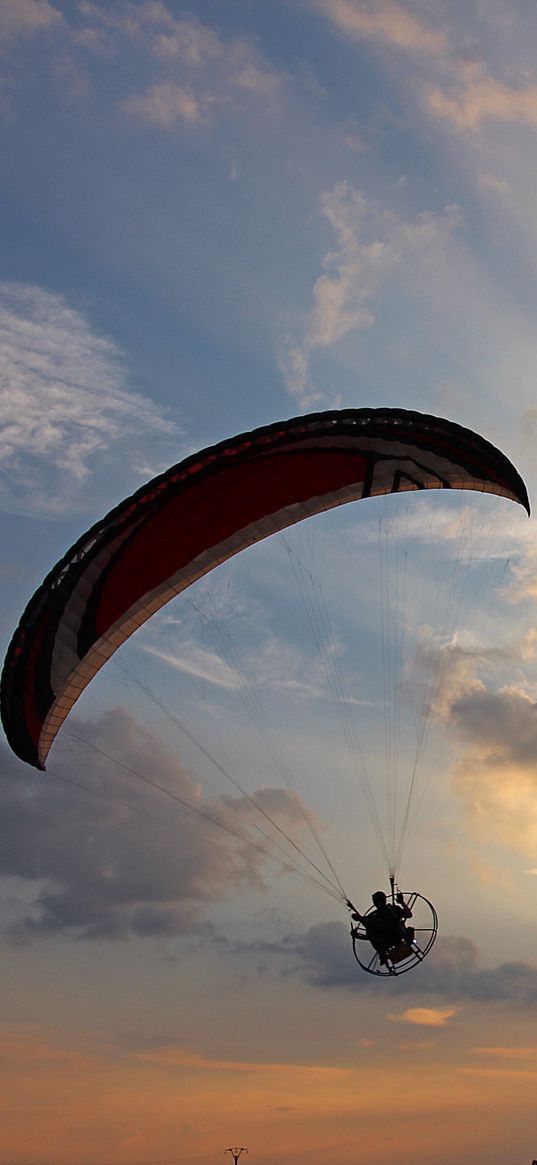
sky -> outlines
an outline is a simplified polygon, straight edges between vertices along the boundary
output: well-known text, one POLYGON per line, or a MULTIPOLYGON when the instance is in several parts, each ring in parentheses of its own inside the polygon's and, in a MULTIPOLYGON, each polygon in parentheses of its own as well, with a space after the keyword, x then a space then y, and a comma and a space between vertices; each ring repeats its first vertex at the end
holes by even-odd
MULTIPOLYGON (((0 741, 2 993, 0 1165, 149 1165, 222 1161, 225 1148, 245 1146, 253 1165, 336 1158, 343 1163, 528 1165, 537 1154, 535 1107, 537 1044, 537 544, 533 519, 505 499, 436 493, 347 506, 243 552, 157 614, 96 677, 60 732, 43 775, 25 765, 0 741), (342 890, 363 910, 388 877, 384 853, 394 796, 403 818, 417 749, 420 754, 398 884, 435 902, 440 920, 438 940, 423 966, 397 979, 375 980, 354 962, 342 890), (366 778, 373 787, 380 824, 368 810, 366 778)), ((537 244, 537 25, 533 4, 517 0, 0 0, 1 267, 0 274, 0 631, 3 655, 27 601, 49 570, 85 530, 145 481, 197 450, 259 426, 321 409, 392 406, 433 413, 479 432, 513 459, 535 504, 537 244)))

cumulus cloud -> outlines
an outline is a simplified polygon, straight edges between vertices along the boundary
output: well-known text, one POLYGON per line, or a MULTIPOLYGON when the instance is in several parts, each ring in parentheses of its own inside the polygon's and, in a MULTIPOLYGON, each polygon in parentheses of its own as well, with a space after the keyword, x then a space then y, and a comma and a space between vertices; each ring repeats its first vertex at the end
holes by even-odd
MULTIPOLYGON (((438 1006, 437 1002, 430 1008, 411 1009, 414 1014, 446 1015, 447 1020, 465 1001, 482 1002, 500 1001, 517 1006, 537 1007, 537 967, 524 963, 505 963, 490 969, 480 967, 478 949, 472 941, 462 936, 440 936, 425 962, 413 973, 390 980, 390 997, 413 995, 418 989, 421 998, 429 995, 447 1006, 438 1006)), ((344 990, 363 993, 380 990, 378 980, 364 973, 357 967, 351 951, 348 929, 343 922, 318 923, 303 933, 286 933, 279 942, 266 942, 240 946, 241 955, 263 956, 266 963, 283 966, 285 976, 290 974, 311 986, 325 990, 344 990)))
MULTIPOLYGON (((534 600, 537 596, 537 547, 530 543, 526 548, 524 553, 519 555, 512 567, 512 578, 506 593, 507 598, 514 603, 518 603, 524 600, 534 600)), ((522 424, 529 438, 533 440, 537 431, 537 409, 530 409, 525 412, 522 419, 522 424)), ((533 529, 530 533, 533 542, 533 529)))
POLYGON ((169 434, 174 427, 148 399, 128 390, 121 352, 111 340, 95 332, 83 314, 70 306, 64 297, 35 286, 0 282, 0 395, 2 422, 0 429, 0 464, 4 470, 0 501, 6 508, 32 512, 56 512, 73 507, 90 475, 97 456, 112 450, 130 458, 150 437, 169 434))
POLYGON ((526 692, 515 687, 507 687, 495 692, 486 689, 482 683, 476 680, 470 691, 466 691, 452 702, 452 716, 461 735, 470 741, 481 759, 503 768, 507 764, 533 768, 537 755, 537 704, 526 692))
POLYGON ((518 848, 526 857, 533 858, 537 843, 537 703, 526 691, 510 685, 497 691, 488 690, 483 684, 476 683, 453 701, 451 716, 452 724, 466 747, 454 771, 454 785, 475 827, 483 827, 499 841, 518 848))
POLYGON ((330 348, 352 331, 370 328, 376 322, 371 303, 388 275, 398 267, 406 257, 428 250, 451 233, 460 216, 456 207, 448 207, 441 216, 423 212, 414 222, 407 222, 383 210, 346 181, 323 193, 319 208, 333 229, 337 242, 337 249, 328 253, 323 260, 324 273, 316 280, 312 292, 313 304, 307 319, 304 338, 300 343, 289 342, 281 355, 280 363, 289 391, 303 405, 308 405, 321 397, 310 380, 310 364, 312 355, 316 350, 330 348))
POLYGON ((514 669, 520 670, 521 663, 535 659, 535 633, 533 629, 513 643, 502 646, 484 647, 471 632, 454 631, 440 638, 428 624, 423 624, 418 628, 414 653, 406 666, 406 679, 411 677, 414 692, 420 695, 424 707, 431 710, 432 714, 452 727, 457 727, 457 707, 459 699, 485 691, 483 680, 500 674, 506 667, 512 675, 514 669))
MULTIPOLYGON (((461 801, 473 831, 483 831, 487 838, 517 848, 530 863, 534 858, 537 844, 537 705, 533 676, 537 641, 536 629, 532 626, 518 638, 499 646, 482 646, 474 635, 454 635, 441 641, 429 627, 420 628, 413 658, 407 663, 407 679, 411 677, 413 690, 439 721, 448 726, 455 758, 451 772, 453 789, 461 801)), ((525 573, 525 567, 515 575, 515 582, 505 589, 504 597, 510 597, 513 591, 531 591, 534 583, 525 573)), ((534 868, 531 864, 526 872, 532 873, 534 868)))
POLYGON ((197 782, 169 752, 127 712, 118 710, 100 718, 57 746, 55 759, 47 776, 33 776, 3 749, 0 783, 1 833, 0 875, 22 880, 21 885, 34 888, 33 899, 26 893, 19 898, 19 918, 7 928, 14 939, 59 932, 92 939, 118 939, 132 933, 145 938, 188 933, 198 924, 208 903, 223 898, 231 889, 262 884, 264 870, 281 838, 274 829, 274 843, 270 841, 268 819, 286 826, 304 823, 298 798, 282 789, 259 790, 252 797, 227 795, 204 797, 197 782), (254 828, 262 821, 263 836, 254 828))

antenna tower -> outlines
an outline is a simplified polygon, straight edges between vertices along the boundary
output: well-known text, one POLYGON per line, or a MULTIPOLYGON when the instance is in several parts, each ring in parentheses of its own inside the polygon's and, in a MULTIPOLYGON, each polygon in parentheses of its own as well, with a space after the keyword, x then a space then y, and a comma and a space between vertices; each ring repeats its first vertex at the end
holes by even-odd
POLYGON ((238 1165, 237 1164, 242 1153, 248 1153, 248 1149, 245 1147, 236 1147, 232 1148, 226 1148, 225 1155, 229 1154, 233 1157, 234 1165, 238 1165))

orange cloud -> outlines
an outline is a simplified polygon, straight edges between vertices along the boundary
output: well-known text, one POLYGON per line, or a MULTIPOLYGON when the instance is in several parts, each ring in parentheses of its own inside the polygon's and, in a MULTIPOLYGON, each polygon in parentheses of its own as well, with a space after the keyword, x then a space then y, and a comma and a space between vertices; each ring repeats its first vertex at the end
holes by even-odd
POLYGON ((429 1052, 430 1048, 434 1046, 431 1039, 405 1039, 403 1043, 399 1045, 402 1052, 420 1052, 424 1051, 429 1052))
POLYGON ((445 1026, 448 1020, 457 1014, 457 1009, 424 1008, 410 1008, 398 1014, 388 1014, 387 1017, 391 1022, 402 1022, 420 1026, 437 1027, 445 1026))
POLYGON ((477 1067, 473 1068, 463 1067, 459 1069, 459 1073, 474 1076, 478 1076, 490 1079, 501 1079, 512 1078, 516 1080, 523 1079, 535 1079, 537 1076, 537 1069, 500 1068, 477 1067))
POLYGON ((489 1047, 485 1046, 471 1049, 471 1054, 487 1056, 491 1058, 502 1059, 524 1059, 530 1057, 535 1058, 537 1055, 537 1047, 533 1046, 520 1047, 494 1046, 489 1047))
POLYGON ((327 1078, 348 1076, 348 1069, 290 1063, 269 1063, 248 1061, 220 1060, 202 1057, 181 1047, 165 1047, 148 1052, 137 1053, 136 1058, 145 1062, 174 1067, 219 1072, 273 1073, 278 1075, 287 1073, 297 1078, 302 1074, 327 1078))
POLYGON ((50 1035, 45 1028, 38 1025, 21 1025, 12 1027, 6 1026, 0 1032, 0 1076, 2 1072, 2 1065, 8 1063, 10 1071, 16 1070, 18 1066, 25 1066, 25 1072, 31 1069, 38 1072, 44 1068, 75 1070, 87 1069, 96 1063, 95 1059, 78 1048, 65 1047, 50 1035))

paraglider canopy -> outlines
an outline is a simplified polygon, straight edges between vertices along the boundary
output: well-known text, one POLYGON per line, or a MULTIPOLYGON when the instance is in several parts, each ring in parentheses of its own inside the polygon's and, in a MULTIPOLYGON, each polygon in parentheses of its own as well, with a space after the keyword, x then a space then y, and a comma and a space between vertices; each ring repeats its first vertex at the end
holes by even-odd
POLYGON ((529 509, 526 487, 510 460, 483 438, 452 422, 406 410, 382 408, 322 412, 257 429, 190 456, 138 490, 84 534, 53 569, 28 604, 6 656, 0 690, 2 719, 8 742, 19 757, 38 768, 44 768, 49 749, 65 717, 88 683, 118 647, 160 607, 195 581, 244 548, 307 517, 351 501, 402 491, 437 489, 479 490, 508 498, 529 509))

